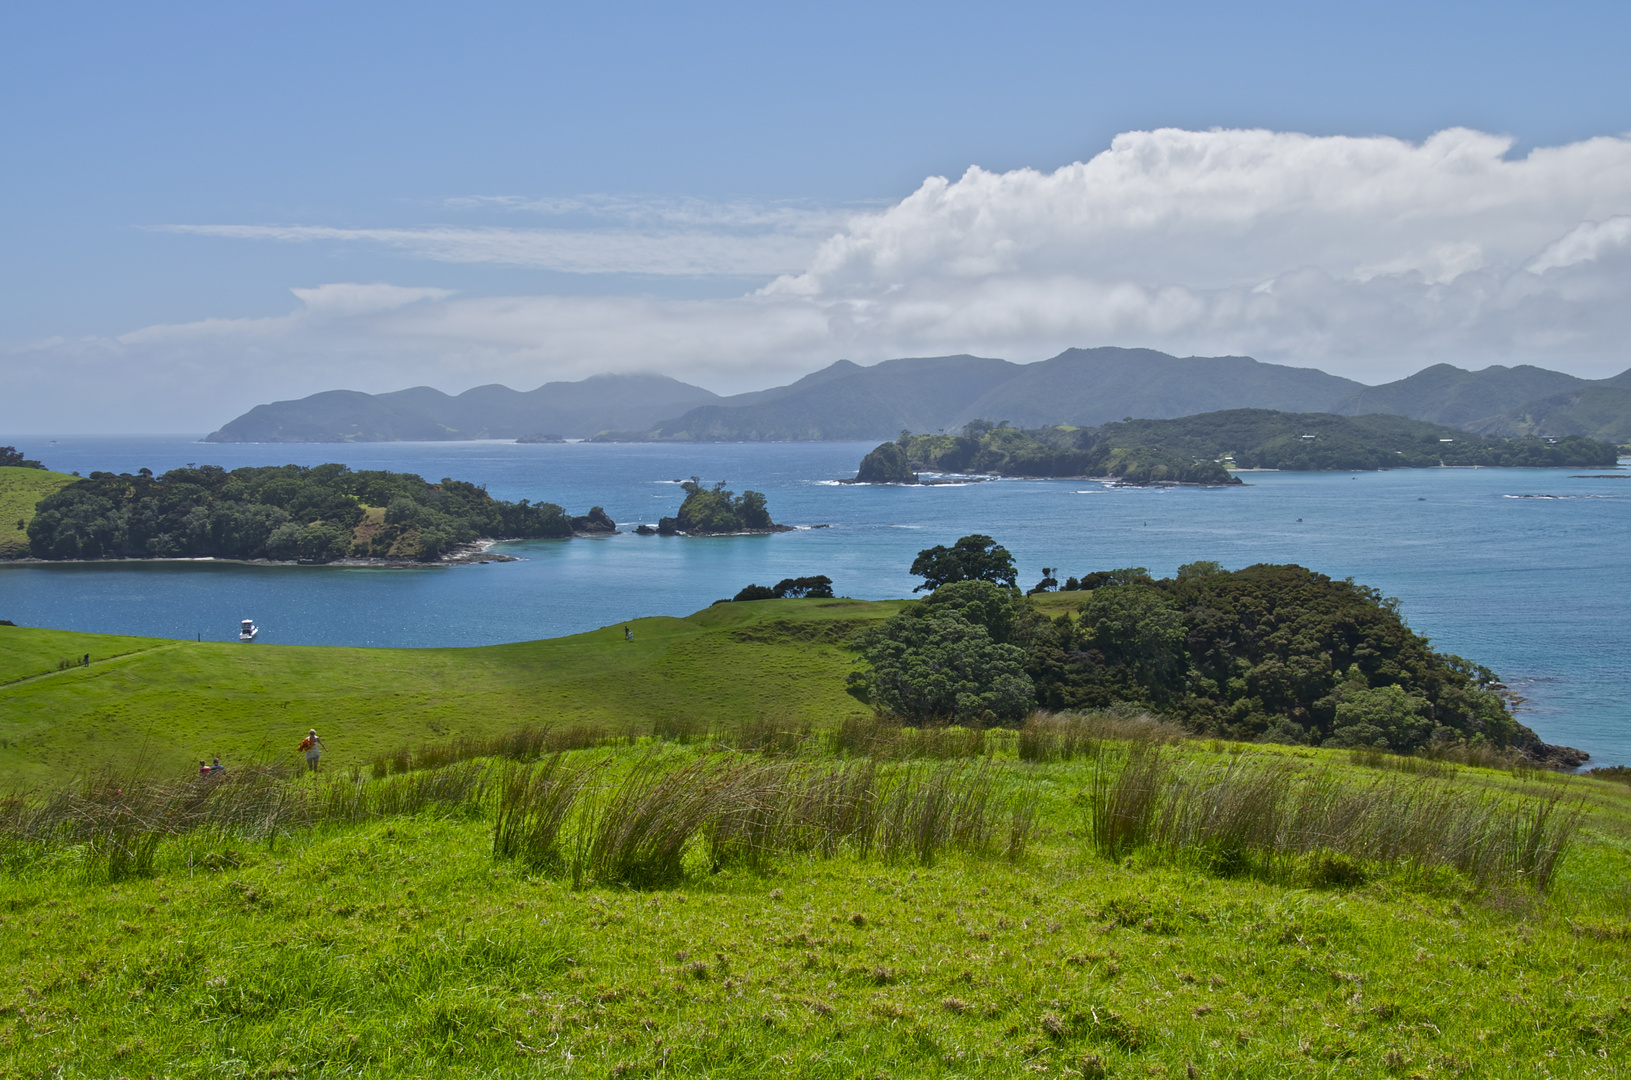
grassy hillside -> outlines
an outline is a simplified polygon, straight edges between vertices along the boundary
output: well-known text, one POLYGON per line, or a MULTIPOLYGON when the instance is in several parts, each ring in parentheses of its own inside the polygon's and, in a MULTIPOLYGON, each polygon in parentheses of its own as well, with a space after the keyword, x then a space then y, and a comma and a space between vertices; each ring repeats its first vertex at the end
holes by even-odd
MULTIPOLYGON (((1568 793, 1585 799, 1588 825, 1547 896, 1512 881, 1481 885, 1455 872, 1308 859, 1256 870, 1143 849, 1109 860, 1092 847, 1094 760, 1020 762, 1007 740, 984 765, 951 766, 958 784, 982 773, 1036 813, 1024 851, 944 850, 930 860, 854 847, 724 863, 704 831, 691 832, 681 878, 646 890, 575 881, 567 870, 494 855, 495 796, 470 787, 398 809, 261 839, 205 829, 162 844, 148 873, 107 883, 89 849, 7 847, 0 932, 0 1059, 8 1076, 645 1076, 984 1077, 1621 1076, 1631 1064, 1626 858, 1631 849, 1631 798, 1616 784, 1528 780, 1474 769, 1404 782, 1403 792, 1463 791, 1496 799, 1568 793)), ((1167 750, 1182 769, 1220 775, 1260 755, 1355 790, 1389 777, 1326 751, 1275 752, 1195 742, 1167 750)), ((718 761, 696 747, 577 751, 561 767, 637 770, 657 759, 670 772, 718 761)), ((429 791, 456 767, 364 784, 362 790, 429 791)), ((895 766, 923 778, 946 768, 922 761, 895 766)), ((831 759, 816 748, 794 768, 818 769, 831 759)), ((1121 754, 1115 739, 1097 744, 1099 761, 1121 754)))
MULTIPOLYGON (((900 603, 788 600, 719 605, 685 619, 648 619, 569 638, 479 649, 375 650, 205 644, 0 627, 0 780, 42 785, 32 797, 0 796, 0 1075, 37 1076, 1079 1077, 1616 1077, 1631 1069, 1631 786, 1523 769, 1506 772, 1379 754, 1179 739, 1161 724, 1122 714, 1034 720, 1023 732, 899 731, 873 721, 841 688, 851 660, 838 643, 900 603), (473 736, 499 736, 524 724, 587 728, 578 748, 552 758, 524 740, 490 744, 504 759, 469 758, 473 736), (330 747, 319 779, 288 775, 294 740, 315 724, 330 747), (229 762, 224 778, 196 781, 186 766, 217 751, 229 762), (103 761, 119 772, 45 796, 103 761), (245 765, 258 748, 285 763, 283 772, 245 765), (90 652, 91 666, 58 670, 62 659, 90 652), (737 748, 688 737, 708 728, 737 748)), ((1077 598, 1055 593, 1037 599, 1052 612, 1077 598)))
POLYGON ((1605 382, 1589 384, 1571 392, 1557 394, 1531 402, 1477 425, 1475 430, 1492 435, 1519 435, 1540 434, 1559 436, 1575 434, 1619 444, 1631 442, 1631 387, 1605 382))
POLYGON ((631 732, 719 729, 764 717, 819 726, 869 710, 843 691, 852 656, 840 646, 860 621, 885 618, 899 606, 889 602, 786 600, 715 606, 684 619, 652 618, 633 622, 634 641, 625 642, 622 625, 571 637, 483 648, 396 650, 168 642, 0 626, 0 782, 44 783, 98 763, 144 756, 154 768, 173 771, 215 753, 239 761, 246 756, 288 755, 309 726, 319 728, 338 766, 354 765, 407 743, 497 732, 525 723, 596 724, 631 732), (91 653, 91 665, 58 672, 60 660, 91 653))
MULTIPOLYGON (((1562 372, 1525 365, 1510 367, 1492 365, 1475 372, 1440 363, 1390 383, 1361 388, 1329 411, 1346 415, 1393 414, 1442 425, 1479 430, 1478 423, 1534 399, 1573 391, 1590 383, 1562 372)), ((1499 434, 1531 434, 1535 432, 1503 432, 1499 434)), ((1552 436, 1560 432, 1545 431, 1552 436)))
POLYGON ((0 465, 0 559, 23 557, 28 555, 29 545, 26 529, 28 522, 32 520, 37 502, 77 480, 72 476, 47 470, 0 465))

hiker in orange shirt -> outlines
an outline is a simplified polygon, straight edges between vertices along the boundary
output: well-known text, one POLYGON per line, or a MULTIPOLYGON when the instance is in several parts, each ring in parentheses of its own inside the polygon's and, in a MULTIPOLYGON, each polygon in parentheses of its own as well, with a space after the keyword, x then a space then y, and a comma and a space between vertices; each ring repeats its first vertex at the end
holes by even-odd
POLYGON ((298 748, 304 755, 310 771, 315 774, 318 769, 318 765, 321 754, 325 746, 314 728, 309 730, 308 736, 301 741, 298 748))

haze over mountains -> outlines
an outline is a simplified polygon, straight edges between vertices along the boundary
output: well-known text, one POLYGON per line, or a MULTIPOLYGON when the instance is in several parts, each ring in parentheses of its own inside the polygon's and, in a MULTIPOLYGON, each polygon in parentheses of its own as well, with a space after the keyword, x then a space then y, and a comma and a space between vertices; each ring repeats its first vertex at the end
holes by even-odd
POLYGON ((550 383, 528 393, 490 384, 453 397, 427 387, 376 395, 340 390, 258 406, 206 438, 218 442, 311 442, 500 439, 546 434, 613 441, 796 441, 889 439, 906 430, 921 432, 955 429, 972 420, 1008 421, 1015 426, 1094 425, 1125 418, 1166 419, 1238 407, 1341 414, 1390 413, 1492 435, 1584 435, 1621 443, 1631 440, 1631 371, 1598 381, 1531 366, 1491 367, 1475 372, 1439 364, 1392 383, 1372 387, 1312 369, 1262 363, 1248 357, 1174 357, 1152 349, 1070 349, 1049 360, 1028 364, 970 356, 893 359, 866 368, 843 359, 789 385, 727 397, 659 375, 601 375, 573 383, 550 383))
POLYGON ((607 430, 642 429, 699 404, 723 400, 712 392, 662 375, 606 375, 570 382, 552 382, 525 393, 497 384, 476 387, 455 396, 424 386, 375 395, 345 390, 326 391, 300 399, 259 405, 205 438, 212 442, 294 442, 446 441, 519 438, 543 433, 582 439, 607 430))

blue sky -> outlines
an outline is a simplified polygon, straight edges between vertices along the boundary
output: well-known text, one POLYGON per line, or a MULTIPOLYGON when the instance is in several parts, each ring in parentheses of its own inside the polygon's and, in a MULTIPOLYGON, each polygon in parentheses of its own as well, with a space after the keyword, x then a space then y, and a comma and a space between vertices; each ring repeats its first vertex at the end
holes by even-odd
POLYGON ((1624 58, 1631 6, 1602 4, 734 5, 116 4, 11 5, 0 24, 0 237, 0 361, 16 391, 0 408, 0 430, 208 430, 259 401, 341 386, 378 391, 426 382, 454 392, 490 380, 523 387, 603 370, 660 370, 725 392, 780 382, 839 358, 970 351, 1035 361, 1067 345, 1147 345, 1203 354, 1241 351, 1379 382, 1441 358, 1468 366, 1526 361, 1597 376, 1631 367, 1622 317, 1631 206, 1631 79, 1624 58), (1351 208, 1383 191, 1374 229, 1351 208), (1150 207, 1167 216, 1154 232, 1128 233, 1150 207), (1164 129, 1198 136, 1140 142, 1130 134, 1164 129))

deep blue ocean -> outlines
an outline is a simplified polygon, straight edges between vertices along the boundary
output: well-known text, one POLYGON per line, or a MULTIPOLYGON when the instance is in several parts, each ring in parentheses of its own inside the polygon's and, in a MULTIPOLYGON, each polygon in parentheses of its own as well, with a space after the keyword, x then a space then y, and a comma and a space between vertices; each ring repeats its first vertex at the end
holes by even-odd
POLYGON ((691 476, 764 492, 775 520, 797 526, 829 525, 770 536, 697 539, 633 536, 513 543, 499 549, 524 561, 408 570, 183 563, 44 566, 0 564, 0 616, 22 624, 85 631, 228 640, 246 616, 263 626, 261 642, 403 647, 468 646, 569 634, 647 615, 686 615, 747 585, 818 573, 830 576, 838 594, 861 598, 906 597, 918 582, 906 572, 917 550, 975 532, 989 533, 1013 552, 1027 586, 1049 565, 1061 578, 1100 569, 1139 565, 1162 577, 1189 560, 1214 559, 1231 569, 1259 562, 1291 562, 1373 586, 1401 600, 1404 616, 1436 646, 1492 667, 1530 701, 1522 719, 1548 740, 1588 750, 1597 765, 1631 763, 1631 679, 1622 650, 1631 639, 1631 591, 1621 554, 1631 532, 1631 479, 1585 479, 1565 470, 1442 469, 1350 474, 1244 473, 1247 487, 1228 489, 1118 489, 1083 481, 1007 481, 917 488, 842 486, 871 443, 678 445, 457 443, 209 445, 187 436, 2 437, 57 471, 161 471, 191 462, 234 466, 334 462, 481 482, 498 498, 556 502, 577 515, 598 504, 626 528, 675 512, 682 496, 676 481, 691 476))

